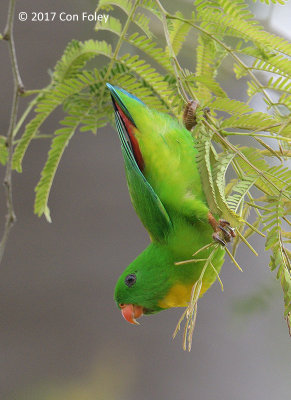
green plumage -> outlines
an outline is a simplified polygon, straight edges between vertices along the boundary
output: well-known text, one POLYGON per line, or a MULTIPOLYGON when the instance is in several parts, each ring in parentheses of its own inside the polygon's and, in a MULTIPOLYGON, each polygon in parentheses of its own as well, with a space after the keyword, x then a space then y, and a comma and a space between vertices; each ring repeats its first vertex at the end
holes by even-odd
MULTIPOLYGON (((143 224, 149 233, 152 242, 126 269, 117 282, 114 296, 117 304, 132 304, 143 307, 145 314, 153 313, 174 306, 185 306, 189 300, 191 287, 199 277, 205 263, 199 262, 177 266, 175 262, 190 259, 193 253, 212 241, 212 229, 208 221, 208 208, 201 184, 196 162, 195 142, 190 132, 169 116, 150 109, 138 99, 121 89, 108 84, 114 104, 117 128, 121 142, 129 191, 133 205, 143 224), (129 287, 125 281, 128 274, 134 274, 136 278, 135 284, 129 287)), ((216 277, 215 273, 211 267, 206 270, 203 280, 203 293, 213 283, 216 277)), ((223 262, 223 250, 218 249, 212 262, 218 272, 223 262)), ((210 251, 206 250, 198 254, 197 258, 207 258, 210 251)))

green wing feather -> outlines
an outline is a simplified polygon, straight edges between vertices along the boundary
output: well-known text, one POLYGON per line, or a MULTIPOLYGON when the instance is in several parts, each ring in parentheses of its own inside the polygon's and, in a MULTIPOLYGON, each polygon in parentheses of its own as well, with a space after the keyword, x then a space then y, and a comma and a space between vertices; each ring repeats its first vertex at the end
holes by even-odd
POLYGON ((127 181, 131 200, 136 212, 144 225, 153 241, 164 242, 172 229, 172 225, 171 220, 161 201, 153 189, 140 170, 135 159, 132 151, 127 141, 127 133, 119 115, 116 111, 115 113, 115 117, 118 134, 121 142, 122 153, 124 158, 127 181))

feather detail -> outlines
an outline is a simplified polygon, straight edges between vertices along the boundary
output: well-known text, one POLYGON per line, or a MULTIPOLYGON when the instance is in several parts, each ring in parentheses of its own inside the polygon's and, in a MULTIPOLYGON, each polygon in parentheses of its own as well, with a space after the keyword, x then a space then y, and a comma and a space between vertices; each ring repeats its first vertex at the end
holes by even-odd
POLYGON ((119 105, 115 102, 114 103, 124 125, 129 138, 132 151, 135 159, 141 171, 143 172, 144 168, 144 162, 140 149, 139 145, 134 132, 136 128, 134 124, 125 114, 119 105))

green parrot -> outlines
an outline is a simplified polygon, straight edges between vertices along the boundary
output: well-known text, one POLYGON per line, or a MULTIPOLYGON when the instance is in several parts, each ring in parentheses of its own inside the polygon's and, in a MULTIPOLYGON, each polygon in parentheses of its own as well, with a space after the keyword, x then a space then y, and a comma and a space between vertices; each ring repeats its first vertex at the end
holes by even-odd
MULTIPOLYGON (((229 241, 234 234, 232 229, 225 220, 220 225, 210 213, 202 187, 196 161, 197 152, 192 134, 176 120, 168 115, 149 108, 138 98, 122 89, 107 83, 111 96, 115 113, 115 119, 125 165, 126 176, 131 200, 136 212, 150 236, 151 243, 124 271, 117 282, 114 295, 117 305, 121 310, 123 316, 128 322, 137 324, 136 319, 143 315, 151 314, 174 307, 184 307, 189 302, 193 285, 200 277, 204 262, 194 262, 178 266, 174 263, 190 259, 195 252, 215 239, 224 245, 225 243, 218 234, 222 232, 225 241, 229 241)), ((216 275, 212 268, 208 266, 203 277, 201 295, 206 292, 216 279, 216 275)), ((224 250, 220 245, 215 252, 212 263, 218 273, 224 261, 224 250)), ((213 249, 206 249, 198 254, 197 258, 205 260, 213 249)))

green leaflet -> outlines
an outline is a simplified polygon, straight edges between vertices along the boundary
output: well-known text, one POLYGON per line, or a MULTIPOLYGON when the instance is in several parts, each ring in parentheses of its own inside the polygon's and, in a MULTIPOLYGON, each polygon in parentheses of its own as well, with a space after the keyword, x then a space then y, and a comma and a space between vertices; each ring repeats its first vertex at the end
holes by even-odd
POLYGON ((196 128, 198 130, 199 134, 197 138, 196 148, 198 152, 197 159, 197 164, 201 179, 204 191, 210 211, 215 215, 220 215, 221 213, 216 196, 213 177, 211 163, 210 158, 211 160, 211 137, 209 137, 203 127, 198 125, 196 128))
MULTIPOLYGON (((290 172, 287 167, 281 166, 270 167, 266 161, 262 158, 260 152, 254 148, 246 147, 241 149, 242 152, 252 164, 258 168, 277 188, 277 190, 272 186, 267 183, 260 175, 254 185, 263 193, 269 195, 278 195, 278 192, 286 191, 286 195, 288 198, 288 192, 287 190, 290 185, 290 172)), ((254 175, 254 170, 243 160, 237 157, 237 162, 242 169, 245 174, 249 174, 254 175)))
MULTIPOLYGON (((111 10, 115 7, 122 9, 128 17, 130 15, 134 7, 133 3, 129 0, 120 0, 116 1, 106 0, 101 0, 98 4, 96 11, 103 10, 107 11, 111 10)), ((153 36, 150 30, 149 25, 150 20, 145 14, 137 11, 131 21, 135 24, 150 38, 153 36)), ((117 33, 118 28, 116 19, 111 25, 111 29, 115 33, 117 33)), ((96 24, 95 29, 106 29, 105 24, 96 24)), ((110 15, 109 20, 112 19, 110 15)), ((141 1, 138 3, 142 3, 141 1)))
POLYGON ((202 18, 201 19, 205 22, 224 27, 228 27, 233 31, 237 31, 237 35, 245 39, 246 41, 249 40, 253 41, 256 45, 264 47, 265 46, 267 50, 274 49, 283 54, 290 57, 291 55, 291 44, 287 41, 275 35, 265 32, 258 24, 258 23, 252 20, 246 20, 238 15, 237 16, 233 15, 224 14, 220 11, 216 10, 210 11, 205 10, 202 18))
POLYGON ((277 121, 269 115, 261 112, 255 112, 250 114, 239 116, 235 115, 223 120, 222 125, 221 123, 221 128, 225 129, 228 128, 235 128, 253 130, 258 130, 263 131, 267 129, 268 127, 272 127, 277 124, 277 121))
POLYGON ((102 9, 107 11, 112 10, 113 6, 115 6, 120 8, 128 15, 130 14, 132 7, 132 2, 129 0, 120 0, 116 1, 108 0, 99 0, 97 9, 95 10, 97 11, 102 10, 102 9))
POLYGON ((153 90, 156 95, 157 93, 169 110, 175 113, 175 109, 172 109, 171 103, 171 99, 174 95, 173 91, 170 87, 168 83, 164 80, 163 76, 156 71, 152 66, 148 64, 143 60, 138 57, 138 55, 132 56, 130 54, 126 54, 117 60, 122 64, 142 78, 147 85, 153 90))
POLYGON ((41 173, 41 177, 35 189, 36 194, 34 208, 34 212, 40 217, 43 213, 48 221, 51 222, 50 213, 48 205, 48 201, 53 181, 60 161, 65 149, 68 145, 76 130, 80 124, 90 113, 90 111, 87 107, 82 110, 83 111, 81 115, 72 116, 68 116, 61 122, 64 128, 59 129, 55 132, 55 136, 51 143, 51 147, 48 154, 48 158, 44 167, 41 173))
POLYGON ((257 70, 261 71, 268 72, 287 77, 291 75, 291 63, 289 59, 287 59, 280 55, 276 55, 271 53, 266 53, 264 59, 258 51, 256 55, 255 53, 247 50, 248 49, 243 49, 239 52, 256 57, 251 67, 253 70, 257 70))
POLYGON ((62 128, 56 132, 56 137, 52 140, 51 148, 48 154, 48 158, 46 163, 43 169, 41 174, 41 178, 35 189, 36 195, 35 201, 34 212, 39 216, 45 214, 47 220, 51 223, 51 220, 48 205, 48 200, 54 177, 62 156, 64 151, 75 132, 78 125, 79 125, 79 120, 76 124, 71 127, 62 128))
POLYGON ((255 183, 258 177, 257 175, 251 175, 245 177, 232 187, 232 194, 227 197, 227 203, 230 209, 237 213, 240 205, 244 199, 245 196, 249 191, 255 183))
POLYGON ((0 139, 0 163, 3 165, 5 165, 7 161, 8 155, 8 153, 6 145, 6 138, 1 136, 0 139))
POLYGON ((84 42, 83 43, 75 40, 72 40, 67 47, 61 59, 56 65, 53 76, 53 81, 58 82, 62 82, 67 79, 74 78, 78 73, 86 64, 90 60, 98 55, 103 55, 111 58, 112 51, 111 46, 104 41, 89 40, 84 42))
POLYGON ((137 12, 135 15, 134 21, 137 26, 145 33, 148 38, 152 38, 152 33, 150 29, 149 24, 150 20, 145 14, 137 12))
MULTIPOLYGON (((267 232, 267 238, 265 246, 266 250, 272 249, 272 255, 270 258, 270 266, 271 270, 277 270, 277 278, 280 279, 281 284, 284 296, 284 300, 285 310, 284 315, 290 329, 291 297, 291 274, 290 253, 286 247, 281 232, 282 218, 289 214, 288 206, 282 197, 276 198, 268 196, 266 204, 268 210, 263 212, 263 220, 264 228, 267 232)), ((289 186, 291 179, 289 175, 289 186)))
POLYGON ((129 43, 134 46, 138 49, 142 51, 154 61, 164 68, 167 72, 173 74, 173 68, 168 55, 164 51, 163 49, 158 47, 158 45, 154 41, 150 39, 145 36, 141 36, 137 33, 133 33, 130 37, 126 37, 125 40, 129 43))
POLYGON ((13 154, 13 168, 20 172, 21 172, 22 168, 21 166, 23 158, 30 143, 37 133, 42 125, 52 112, 69 98, 77 94, 93 85, 101 79, 97 74, 81 73, 76 78, 68 80, 51 88, 48 92, 44 92, 44 96, 38 102, 35 110, 37 114, 27 125, 25 130, 13 154))
MULTIPOLYGON (((225 178, 226 172, 231 162, 236 155, 231 153, 226 154, 221 152, 218 158, 214 165, 213 172, 213 176, 215 192, 216 197, 218 205, 224 217, 228 222, 235 227, 239 225, 243 221, 236 213, 233 209, 229 207, 226 200, 225 191, 225 178)), ((245 196, 241 194, 241 197, 245 196)))
MULTIPOLYGON (((173 20, 170 26, 169 33, 170 41, 172 45, 173 50, 176 55, 179 53, 191 28, 191 26, 179 20, 173 20)), ((183 15, 179 12, 177 12, 178 17, 183 15)))
POLYGON ((230 114, 244 114, 253 111, 253 109, 248 105, 240 101, 223 97, 223 98, 218 97, 212 101, 208 104, 207 105, 212 109, 220 111, 223 111, 230 114))
POLYGON ((211 91, 218 96, 223 97, 225 92, 220 87, 220 86, 215 79, 217 72, 219 66, 226 54, 224 50, 208 37, 204 35, 200 35, 198 38, 198 45, 196 49, 196 70, 195 79, 198 83, 197 96, 200 102, 204 103, 204 104, 211 100, 211 91))
MULTIPOLYGON (((289 1, 287 0, 260 0, 261 2, 265 2, 267 5, 268 3, 268 5, 273 3, 274 4, 278 3, 279 4, 284 5, 286 1, 289 1)), ((252 0, 255 2, 258 0, 252 0)))
POLYGON ((95 27, 95 31, 104 30, 105 30, 109 31, 118 35, 120 35, 122 30, 122 25, 119 19, 112 16, 111 15, 106 23, 105 20, 99 21, 96 23, 95 27))
POLYGON ((199 84, 197 86, 201 88, 201 85, 199 85, 200 82, 204 87, 204 89, 207 89, 216 96, 224 98, 228 97, 217 81, 216 80, 209 76, 202 76, 204 75, 197 76, 193 75, 188 77, 186 79, 194 82, 199 84))

